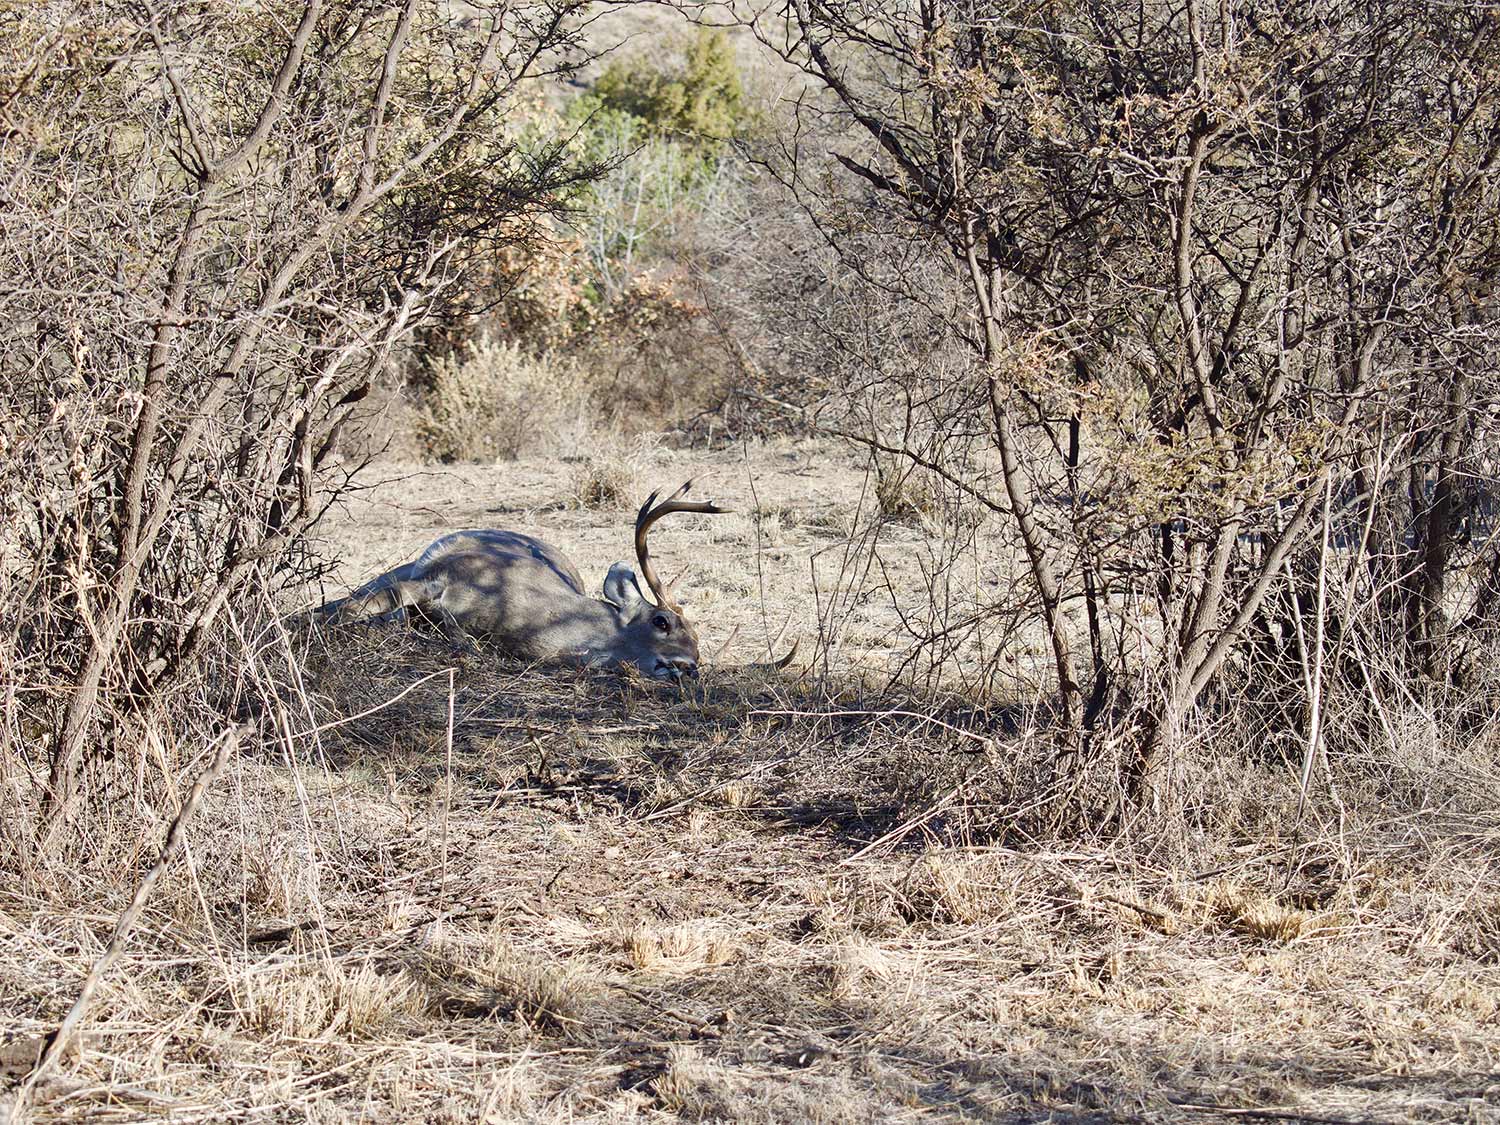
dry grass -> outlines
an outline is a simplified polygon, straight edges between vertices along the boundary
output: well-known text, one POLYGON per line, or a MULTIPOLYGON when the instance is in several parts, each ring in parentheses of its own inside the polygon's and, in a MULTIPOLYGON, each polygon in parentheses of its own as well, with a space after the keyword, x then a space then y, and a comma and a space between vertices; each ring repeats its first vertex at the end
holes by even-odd
POLYGON ((604 509, 628 509, 639 492, 636 468, 628 458, 617 455, 588 456, 575 468, 570 489, 572 502, 584 510, 604 509))
POLYGON ((882 468, 877 477, 875 492, 876 503, 881 514, 890 519, 935 519, 942 507, 942 497, 930 477, 921 471, 901 466, 894 465, 882 468))
POLYGON ((661 487, 661 483, 645 480, 645 466, 663 461, 660 455, 660 436, 651 432, 628 438, 622 436, 602 437, 596 434, 589 444, 589 452, 571 459, 571 468, 567 478, 566 504, 585 511, 604 510, 633 511, 651 490, 661 487))
MULTIPOLYGON (((392 627, 313 638, 298 659, 306 684, 273 726, 283 733, 233 761, 190 831, 186 858, 167 873, 127 951, 103 984, 78 1051, 28 1096, 20 1120, 610 1121, 1143 1120, 1483 1121, 1500 1117, 1500 938, 1494 806, 1451 798, 1419 819, 1393 815, 1346 783, 1343 814, 1319 801, 1296 829, 1296 785, 1283 771, 1241 760, 1202 782, 1215 796, 1179 834, 1093 839, 1086 826, 1046 838, 1033 807, 1040 769, 1022 737, 1000 754, 965 754, 944 729, 919 722, 846 717, 797 676, 723 668, 686 693, 622 677, 520 667, 485 653, 460 656, 452 700, 443 674, 393 698, 452 659, 441 639, 392 627)), ((25 1052, 60 1019, 158 840, 163 820, 144 817, 126 794, 98 815, 68 875, 0 858, 0 1108, 16 1104, 25 1052)), ((693 571, 715 635, 754 628, 759 610, 722 594, 732 580, 755 587, 748 526, 721 516, 663 535, 663 553, 704 560, 693 571)), ((595 517, 552 502, 566 483, 553 473, 504 494, 592 563, 625 538, 614 511, 595 517)), ((807 500, 786 541, 819 543, 814 517, 839 505, 807 500)), ((797 560, 766 559, 776 596, 794 600, 797 560)), ((880 712, 892 703, 848 680, 844 708, 880 712)))
MULTIPOLYGON (((897 1116, 1031 1120, 1038 1113, 1196 1119, 1186 1102, 1361 1120, 1422 1120, 1487 1109, 1489 1060, 1500 1046, 1500 947, 1481 946, 1496 825, 1433 849, 1366 826, 1358 834, 1363 870, 1327 877, 1321 908, 1283 890, 1276 857, 1220 840, 1192 859, 1219 874, 1155 867, 1129 842, 1057 849, 962 843, 985 818, 956 819, 870 853, 867 844, 920 817, 929 800, 888 788, 907 752, 903 738, 785 724, 768 738, 744 712, 795 697, 796 684, 760 675, 715 677, 695 699, 609 675, 590 679, 580 705, 573 676, 464 660, 451 769, 445 753, 446 687, 441 676, 381 713, 345 725, 284 763, 276 749, 240 760, 195 832, 193 866, 181 868, 106 990, 79 1055, 37 1093, 28 1120, 63 1120, 100 1113, 247 1120, 265 1112, 330 1120, 475 1120, 676 1117, 692 1120, 867 1120, 897 1116), (711 792, 713 780, 754 768, 756 800, 729 802, 711 792)), ((113 899, 97 900, 85 877, 111 887, 103 856, 51 899, 13 888, 0 893, 0 943, 8 1022, 22 1036, 45 1032, 108 932, 113 899)), ((309 663, 324 718, 358 713, 447 658, 440 643, 394 633, 376 647, 349 636, 309 663)))

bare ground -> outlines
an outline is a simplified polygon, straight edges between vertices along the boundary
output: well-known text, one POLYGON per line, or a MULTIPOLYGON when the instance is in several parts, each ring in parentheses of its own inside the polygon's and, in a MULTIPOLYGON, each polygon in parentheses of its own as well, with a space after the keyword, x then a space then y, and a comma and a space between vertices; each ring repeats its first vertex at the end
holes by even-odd
MULTIPOLYGON (((985 742, 921 720, 856 681, 744 668, 782 628, 809 639, 829 594, 812 576, 838 573, 865 479, 842 453, 824 446, 788 446, 713 457, 658 451, 629 493, 699 474, 703 493, 762 516, 688 520, 658 531, 665 573, 689 562, 689 607, 719 665, 692 691, 450 653, 440 637, 398 628, 348 629, 278 664, 275 644, 245 675, 280 684, 280 738, 230 764, 95 1004, 80 1048, 46 1084, 20 1084, 28 1052, 61 1018, 155 848, 172 810, 118 801, 119 818, 94 824, 71 884, 33 872, 0 890, 0 1103, 23 1120, 511 1121, 515 1120, 1500 1121, 1500 889, 1494 880, 1498 821, 1433 796, 1416 815, 1344 786, 1345 816, 1325 803, 1293 834, 1294 777, 1239 765, 1165 836, 1095 838, 1084 824, 1042 839, 1027 804, 1039 771, 1028 732, 980 724, 985 742)), ((571 503, 599 466, 553 463, 403 472, 353 505, 332 530, 349 583, 405 559, 445 529, 500 524, 544 535, 573 554, 591 585, 628 549, 629 512, 571 503)), ((830 657, 840 673, 885 659, 897 619, 882 599, 850 597, 836 615, 847 640, 830 657)), ((927 527, 895 531, 890 566, 917 568, 927 527)))

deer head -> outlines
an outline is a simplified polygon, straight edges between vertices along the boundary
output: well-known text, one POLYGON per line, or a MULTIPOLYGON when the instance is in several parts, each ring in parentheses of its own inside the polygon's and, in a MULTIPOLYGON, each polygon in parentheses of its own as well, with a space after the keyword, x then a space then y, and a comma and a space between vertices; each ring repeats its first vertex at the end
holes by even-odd
POLYGON ((648 676, 673 680, 697 675, 699 656, 698 637, 672 596, 670 588, 662 583, 651 562, 648 541, 649 530, 662 518, 673 513, 724 514, 730 510, 717 507, 712 500, 698 502, 682 500, 693 484, 689 481, 658 505, 659 492, 653 492, 641 507, 636 518, 634 540, 640 576, 644 579, 654 601, 647 598, 641 589, 635 572, 626 561, 613 563, 604 582, 604 597, 618 608, 620 635, 613 658, 633 665, 648 676))

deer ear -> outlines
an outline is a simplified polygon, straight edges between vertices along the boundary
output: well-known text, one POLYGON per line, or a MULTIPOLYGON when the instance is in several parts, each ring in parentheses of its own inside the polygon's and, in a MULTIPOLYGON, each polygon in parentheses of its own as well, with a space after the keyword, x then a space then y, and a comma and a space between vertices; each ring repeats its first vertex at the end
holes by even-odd
POLYGON ((626 562, 620 561, 612 565, 604 581, 603 588, 604 597, 628 614, 635 612, 646 602, 640 589, 635 571, 626 562))

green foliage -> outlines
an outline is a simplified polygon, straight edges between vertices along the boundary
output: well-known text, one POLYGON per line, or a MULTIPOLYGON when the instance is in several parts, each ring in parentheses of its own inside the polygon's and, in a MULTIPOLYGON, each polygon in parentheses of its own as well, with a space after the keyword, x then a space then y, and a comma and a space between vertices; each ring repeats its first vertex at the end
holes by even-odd
POLYGON ((723 30, 702 29, 680 45, 673 62, 664 65, 639 59, 612 64, 588 92, 562 105, 539 103, 527 110, 516 127, 518 152, 535 161, 567 162, 596 174, 579 177, 561 193, 562 211, 554 225, 559 253, 549 258, 542 273, 529 264, 526 278, 507 297, 506 330, 553 344, 596 321, 621 300, 631 308, 638 282, 666 263, 678 264, 698 225, 742 182, 724 141, 744 135, 753 123, 732 45, 723 30))
MULTIPOLYGON (((515 123, 521 153, 562 153, 567 162, 603 172, 572 184, 550 228, 555 238, 547 251, 503 263, 502 274, 517 281, 494 308, 492 328, 497 338, 521 343, 533 355, 562 357, 599 376, 597 402, 602 412, 631 420, 672 417, 683 403, 697 401, 714 363, 696 354, 706 337, 696 323, 703 310, 682 282, 683 266, 698 254, 704 226, 726 210, 724 201, 743 188, 742 169, 724 140, 744 134, 750 120, 733 52, 723 32, 702 31, 683 46, 671 67, 616 63, 592 90, 563 104, 540 100, 515 123)), ((423 376, 425 410, 420 437, 430 455, 449 461, 516 456, 536 428, 526 411, 556 397, 508 358, 477 351, 452 369, 429 366, 423 376)))
POLYGON ((722 30, 701 28, 686 46, 681 64, 666 70, 641 60, 611 64, 596 83, 595 92, 604 108, 625 113, 644 123, 648 131, 710 143, 720 142, 742 134, 749 122, 749 113, 733 48, 722 30))
MULTIPOLYGON (((560 107, 539 107, 521 131, 521 146, 528 151, 559 150, 574 164, 604 170, 592 180, 578 179, 565 197, 566 218, 557 222, 558 241, 574 260, 549 262, 571 274, 564 288, 597 311, 626 295, 638 276, 681 257, 681 246, 705 215, 713 214, 721 196, 738 184, 737 168, 716 143, 660 131, 648 121, 607 102, 596 92, 589 92, 560 107)), ((552 312, 574 318, 552 302, 552 312)), ((571 299, 563 303, 573 308, 579 302, 571 299)))

